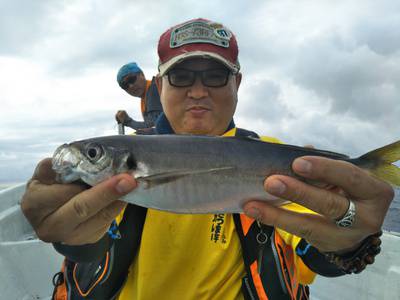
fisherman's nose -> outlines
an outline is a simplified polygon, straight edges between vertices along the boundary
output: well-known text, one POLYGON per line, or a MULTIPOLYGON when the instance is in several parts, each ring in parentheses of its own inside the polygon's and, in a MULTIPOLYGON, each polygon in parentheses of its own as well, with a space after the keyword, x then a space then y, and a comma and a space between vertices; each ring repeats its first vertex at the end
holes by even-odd
POLYGON ((195 81, 192 86, 190 86, 188 91, 188 95, 190 98, 199 99, 203 98, 208 96, 208 88, 202 84, 201 78, 197 77, 195 81))

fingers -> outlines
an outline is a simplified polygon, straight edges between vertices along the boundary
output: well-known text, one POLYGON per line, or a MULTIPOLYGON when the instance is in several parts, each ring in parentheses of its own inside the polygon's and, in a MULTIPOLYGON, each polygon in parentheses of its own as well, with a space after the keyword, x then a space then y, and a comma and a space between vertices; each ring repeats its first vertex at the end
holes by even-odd
POLYGON ((43 219, 53 212, 65 203, 72 197, 86 189, 85 186, 78 184, 73 184, 63 185, 54 183, 56 175, 52 168, 51 158, 46 158, 38 164, 31 179, 28 183, 24 194, 22 198, 21 207, 23 213, 34 228, 43 221, 43 219))
POLYGON ((285 231, 305 239, 309 243, 315 246, 321 251, 336 251, 350 248, 360 241, 356 234, 344 229, 338 229, 334 223, 322 216, 309 214, 301 214, 268 204, 264 202, 256 201, 252 201, 244 204, 244 212, 250 217, 256 219, 262 223, 279 228, 285 231), (347 234, 343 234, 345 230, 347 234))
POLYGON ((103 237, 105 233, 109 228, 109 224, 120 214, 122 210, 126 207, 127 203, 122 201, 115 201, 92 217, 85 222, 79 225, 71 232, 68 235, 63 242, 69 245, 77 245, 87 243, 94 243, 103 237))
POLYGON ((265 189, 268 193, 299 204, 319 214, 304 214, 269 205, 265 202, 249 202, 244 207, 245 213, 251 217, 255 218, 263 223, 278 227, 286 231, 303 238, 322 251, 346 251, 359 245, 364 238, 380 230, 385 215, 393 197, 393 191, 389 185, 371 176, 367 172, 348 162, 318 157, 306 156, 295 160, 292 165, 293 171, 305 179, 306 183, 295 178, 281 175, 272 175, 264 181, 265 189), (356 213, 355 220, 351 227, 345 228, 338 227, 334 221, 341 218, 347 212, 349 205, 348 197, 353 201, 356 207, 356 213))
POLYGON ((71 238, 69 234, 75 230, 78 226, 86 222, 97 214, 103 214, 102 220, 108 225, 111 223, 110 218, 114 217, 121 208, 120 203, 115 207, 110 205, 117 200, 134 189, 137 185, 135 180, 129 174, 121 174, 101 183, 94 187, 76 195, 62 206, 51 214, 42 222, 37 230, 42 239, 51 240, 57 239, 62 241, 67 238, 71 238))
POLYGON ((55 183, 55 175, 51 167, 51 159, 46 159, 39 163, 22 199, 21 208, 24 214, 32 225, 40 239, 47 242, 70 242, 74 244, 83 244, 96 241, 102 237, 112 221, 127 204, 117 200, 134 189, 136 186, 136 182, 133 177, 127 174, 120 174, 90 189, 85 186, 77 184, 59 184, 55 183))
MULTIPOLYGON (((56 174, 54 170, 52 168, 52 162, 51 158, 46 158, 39 162, 39 163, 36 167, 33 175, 31 181, 33 180, 37 180, 45 184, 51 184, 56 183, 56 174)), ((28 186, 30 183, 29 181, 28 186)))
POLYGON ((365 171, 348 162, 319 157, 307 156, 295 160, 292 165, 294 171, 301 176, 306 178, 324 182, 343 188, 352 198, 359 199, 374 199, 378 197, 382 197, 382 192, 386 193, 383 197, 393 199, 393 191, 389 185, 371 176, 365 171))
POLYGON ((265 188, 267 192, 285 199, 290 199, 290 201, 297 203, 327 217, 332 220, 336 220, 344 215, 348 208, 349 200, 338 193, 334 193, 328 190, 319 188, 312 186, 290 177, 277 175, 273 175, 265 180, 265 188))
POLYGON ((24 214, 34 228, 36 228, 46 217, 54 212, 76 195, 87 189, 86 187, 76 184, 59 184, 45 185, 35 179, 30 182, 25 193, 22 198, 21 209, 24 214))

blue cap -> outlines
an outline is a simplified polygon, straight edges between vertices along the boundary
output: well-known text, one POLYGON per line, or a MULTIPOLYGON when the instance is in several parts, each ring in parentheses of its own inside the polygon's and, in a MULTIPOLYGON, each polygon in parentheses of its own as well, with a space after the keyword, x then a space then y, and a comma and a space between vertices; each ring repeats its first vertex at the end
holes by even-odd
POLYGON ((117 77, 117 81, 119 85, 121 85, 123 78, 129 74, 132 74, 143 73, 142 71, 135 62, 131 62, 122 66, 118 72, 117 77))

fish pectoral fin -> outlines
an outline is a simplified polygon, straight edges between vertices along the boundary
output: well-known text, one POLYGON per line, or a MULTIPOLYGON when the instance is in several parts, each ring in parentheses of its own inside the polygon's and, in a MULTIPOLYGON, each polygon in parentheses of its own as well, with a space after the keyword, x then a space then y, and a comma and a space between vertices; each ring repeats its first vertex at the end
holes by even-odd
POLYGON ((137 180, 145 183, 145 189, 147 189, 163 184, 167 183, 172 182, 186 175, 182 174, 175 174, 172 172, 168 172, 166 173, 162 173, 154 175, 146 176, 142 177, 138 177, 137 180))
POLYGON ((167 183, 172 182, 178 179, 186 176, 206 173, 210 173, 228 170, 234 169, 234 167, 221 167, 217 168, 206 169, 196 170, 189 169, 181 170, 177 170, 166 172, 145 176, 136 178, 138 180, 146 183, 145 189, 147 189, 163 184, 167 183))

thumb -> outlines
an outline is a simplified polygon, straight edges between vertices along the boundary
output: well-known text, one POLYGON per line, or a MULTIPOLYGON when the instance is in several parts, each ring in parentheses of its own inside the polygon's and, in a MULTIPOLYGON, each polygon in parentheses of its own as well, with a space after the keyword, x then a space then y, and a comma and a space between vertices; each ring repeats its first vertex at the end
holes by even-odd
POLYGON ((52 159, 50 158, 46 158, 39 162, 39 163, 36 167, 33 175, 31 180, 37 180, 40 182, 48 185, 56 183, 56 174, 52 167, 52 159))

